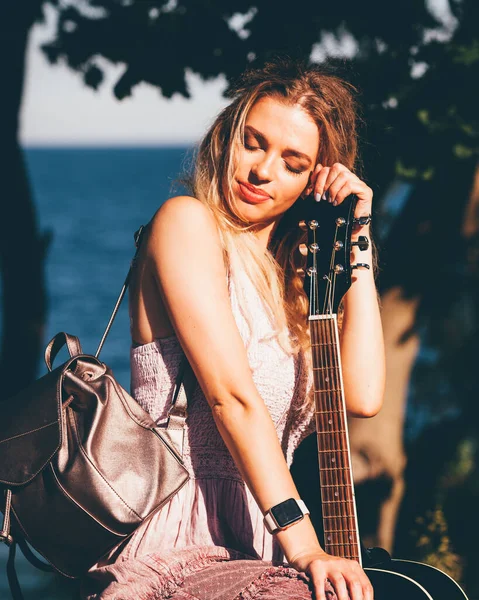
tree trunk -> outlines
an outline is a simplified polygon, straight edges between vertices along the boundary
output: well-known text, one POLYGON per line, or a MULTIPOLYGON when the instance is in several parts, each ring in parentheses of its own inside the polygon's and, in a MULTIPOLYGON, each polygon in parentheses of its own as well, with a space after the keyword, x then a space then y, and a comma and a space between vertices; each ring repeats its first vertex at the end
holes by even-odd
POLYGON ((403 437, 404 422, 410 378, 420 343, 416 325, 420 313, 429 315, 428 329, 443 330, 443 353, 450 352, 452 361, 462 334, 451 336, 454 320, 446 325, 446 318, 451 319, 451 310, 457 310, 454 303, 456 285, 464 285, 464 276, 457 266, 467 262, 470 270, 477 263, 478 247, 470 244, 479 229, 479 166, 471 162, 453 165, 449 171, 442 169, 443 177, 431 185, 416 186, 408 212, 404 215, 390 249, 386 285, 382 293, 382 320, 384 332, 386 359, 386 385, 383 408, 375 418, 365 420, 351 419, 349 426, 354 479, 356 483, 358 510, 363 539, 368 546, 378 545, 391 552, 402 498, 405 490, 404 473, 406 461, 403 437), (470 245, 468 259, 464 254, 464 249, 470 245))
POLYGON ((40 235, 22 152, 18 140, 18 127, 25 68, 25 56, 28 33, 39 12, 40 2, 27 3, 7 2, 0 9, 0 55, 3 61, 0 121, 0 141, 3 150, 0 165, 2 185, 0 199, 2 214, 0 221, 0 263, 2 282, 2 334, 0 360, 0 399, 4 400, 35 379, 42 345, 46 310, 46 297, 44 281, 44 261, 48 238, 40 235))

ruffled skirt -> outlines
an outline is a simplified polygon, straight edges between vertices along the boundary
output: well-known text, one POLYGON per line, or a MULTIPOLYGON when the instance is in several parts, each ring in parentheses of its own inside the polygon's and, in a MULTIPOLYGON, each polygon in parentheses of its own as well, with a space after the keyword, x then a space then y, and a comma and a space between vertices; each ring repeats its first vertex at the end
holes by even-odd
MULTIPOLYGON (((191 479, 162 509, 135 531, 127 543, 94 567, 82 583, 82 597, 86 600, 219 600, 311 600, 312 596, 307 576, 281 564, 281 551, 264 527, 262 515, 250 493, 242 482, 228 479, 191 479)), ((332 587, 327 583, 328 599, 336 598, 332 587)))

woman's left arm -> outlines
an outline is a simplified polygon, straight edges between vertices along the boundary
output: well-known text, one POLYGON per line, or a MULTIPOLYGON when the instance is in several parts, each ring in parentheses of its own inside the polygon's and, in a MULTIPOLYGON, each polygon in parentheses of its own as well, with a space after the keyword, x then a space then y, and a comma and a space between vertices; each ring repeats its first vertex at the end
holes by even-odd
MULTIPOLYGON (((368 417, 375 415, 379 410, 382 404, 385 380, 385 360, 383 336, 377 290, 374 279, 372 247, 370 233, 370 224, 357 227, 353 232, 354 240, 360 235, 366 235, 370 241, 369 248, 361 252, 357 246, 352 249, 352 263, 368 263, 371 269, 357 269, 353 271, 351 287, 344 297, 343 304, 344 309, 340 342, 344 389, 348 413, 353 416, 368 417)), ((342 164, 337 163, 331 167, 316 166, 314 188, 316 198, 322 197, 322 201, 328 201, 339 205, 349 194, 355 194, 358 199, 355 212, 355 217, 363 217, 371 214, 373 191, 360 179, 342 164)))

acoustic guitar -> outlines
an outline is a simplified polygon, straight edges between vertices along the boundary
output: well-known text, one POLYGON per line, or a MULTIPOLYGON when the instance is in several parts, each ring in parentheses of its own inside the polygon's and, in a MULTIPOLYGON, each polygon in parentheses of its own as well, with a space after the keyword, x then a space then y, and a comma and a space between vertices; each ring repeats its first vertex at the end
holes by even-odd
POLYGON ((321 502, 325 549, 328 553, 357 561, 363 566, 374 588, 375 600, 463 600, 468 598, 461 588, 449 575, 434 567, 413 561, 393 559, 381 548, 365 549, 360 542, 352 473, 341 364, 337 313, 341 300, 351 284, 353 270, 371 268, 365 263, 350 264, 351 251, 354 245, 365 251, 370 243, 365 235, 353 241, 355 196, 351 195, 337 208, 326 202, 315 202, 313 198, 304 201, 302 212, 306 209, 306 218, 298 224, 307 232, 307 241, 302 246, 302 253, 307 255, 304 279, 304 289, 309 301, 309 325, 311 338, 313 378, 321 502))

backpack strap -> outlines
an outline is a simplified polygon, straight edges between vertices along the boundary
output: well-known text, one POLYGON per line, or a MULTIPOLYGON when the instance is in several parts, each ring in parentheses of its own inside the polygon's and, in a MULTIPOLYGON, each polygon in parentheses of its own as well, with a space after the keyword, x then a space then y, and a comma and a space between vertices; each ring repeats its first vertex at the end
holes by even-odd
POLYGON ((134 237, 136 250, 122 288, 113 310, 110 318, 95 354, 95 357, 98 358, 112 325, 125 294, 129 284, 134 264, 139 252, 144 233, 145 228, 143 225, 135 232, 134 237))

